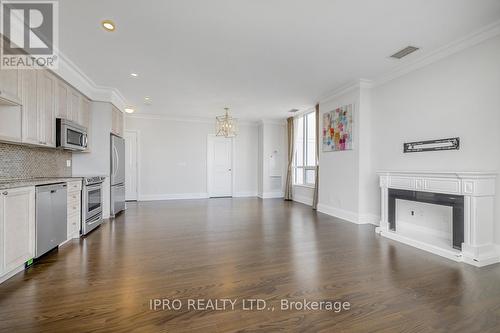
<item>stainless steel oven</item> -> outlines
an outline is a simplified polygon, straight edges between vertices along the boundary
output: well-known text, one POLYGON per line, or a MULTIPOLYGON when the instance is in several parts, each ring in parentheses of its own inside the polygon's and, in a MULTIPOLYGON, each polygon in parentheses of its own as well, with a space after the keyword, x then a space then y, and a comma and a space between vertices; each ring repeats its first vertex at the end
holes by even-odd
POLYGON ((56 146, 62 148, 72 150, 86 150, 88 141, 87 132, 87 128, 68 120, 60 118, 56 118, 56 146))
POLYGON ((105 177, 101 176, 94 176, 92 177, 85 177, 83 181, 82 196, 82 234, 85 235, 97 227, 102 223, 103 191, 102 184, 104 181, 105 177))

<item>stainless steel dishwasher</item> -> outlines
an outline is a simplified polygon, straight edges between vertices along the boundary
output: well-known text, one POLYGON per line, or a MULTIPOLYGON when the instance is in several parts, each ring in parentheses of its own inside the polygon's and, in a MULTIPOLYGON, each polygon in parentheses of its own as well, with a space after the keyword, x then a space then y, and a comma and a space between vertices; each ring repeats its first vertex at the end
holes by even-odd
POLYGON ((64 183, 53 184, 40 186, 36 186, 36 249, 35 258, 39 257, 58 246, 66 240, 67 236, 67 185, 64 183))

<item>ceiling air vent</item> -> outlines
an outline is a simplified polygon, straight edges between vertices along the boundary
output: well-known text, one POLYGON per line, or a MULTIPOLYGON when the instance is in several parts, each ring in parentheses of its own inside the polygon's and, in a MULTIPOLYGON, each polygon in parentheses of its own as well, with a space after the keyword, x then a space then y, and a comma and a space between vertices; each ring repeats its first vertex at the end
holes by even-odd
POLYGON ((299 111, 298 109, 292 109, 288 111, 291 113, 295 113, 299 111))
POLYGON ((390 56, 391 58, 400 59, 420 49, 418 47, 410 46, 409 46, 401 50, 390 56))

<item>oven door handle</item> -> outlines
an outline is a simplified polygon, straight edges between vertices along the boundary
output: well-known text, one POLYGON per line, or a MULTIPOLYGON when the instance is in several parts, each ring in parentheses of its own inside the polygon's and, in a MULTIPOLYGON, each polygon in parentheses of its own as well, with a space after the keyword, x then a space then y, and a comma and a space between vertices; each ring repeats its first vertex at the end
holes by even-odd
POLYGON ((86 224, 89 225, 93 225, 95 223, 99 222, 102 218, 101 214, 97 214, 96 216, 86 221, 86 224))
POLYGON ((96 184, 88 185, 84 188, 86 188, 87 192, 90 191, 92 191, 98 189, 102 189, 102 183, 100 183, 96 184))

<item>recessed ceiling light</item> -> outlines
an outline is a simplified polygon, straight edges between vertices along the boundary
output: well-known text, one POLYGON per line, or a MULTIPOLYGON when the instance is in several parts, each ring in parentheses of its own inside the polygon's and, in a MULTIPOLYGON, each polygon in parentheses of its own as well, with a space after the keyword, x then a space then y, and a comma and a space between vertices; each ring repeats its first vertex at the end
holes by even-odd
POLYGON ((115 25, 113 21, 109 20, 105 20, 101 22, 102 27, 107 31, 109 31, 111 32, 115 30, 115 25))
POLYGON ((131 73, 130 76, 134 77, 138 77, 139 75, 136 73, 131 73))
POLYGON ((144 103, 147 105, 151 105, 151 97, 147 96, 144 98, 144 103))
POLYGON ((130 114, 135 112, 135 110, 131 107, 126 107, 124 110, 125 112, 130 114))

